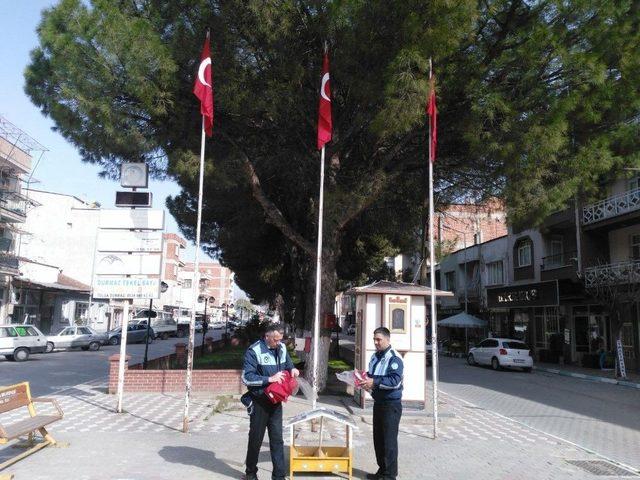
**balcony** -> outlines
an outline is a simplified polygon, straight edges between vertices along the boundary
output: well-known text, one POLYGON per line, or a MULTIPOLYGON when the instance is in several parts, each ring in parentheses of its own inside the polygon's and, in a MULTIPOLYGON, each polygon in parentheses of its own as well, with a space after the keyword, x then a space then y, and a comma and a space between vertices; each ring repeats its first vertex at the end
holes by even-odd
POLYGON ((10 274, 17 275, 19 272, 19 262, 17 257, 13 254, 4 252, 0 252, 0 274, 10 274))
POLYGON ((8 189, 0 189, 0 212, 2 219, 0 220, 7 222, 24 222, 26 219, 27 206, 29 202, 26 197, 19 193, 8 189))
POLYGON ((640 210, 640 189, 634 189, 620 195, 610 197, 594 204, 583 207, 582 216, 582 221, 583 225, 588 225, 605 220, 623 215, 640 210))
POLYGON ((632 260, 613 264, 603 265, 586 268, 584 272, 585 288, 592 288, 602 286, 613 286, 640 282, 640 260, 632 260))
POLYGON ((571 251, 555 255, 547 256, 542 258, 541 273, 541 281, 545 281, 559 279, 573 279, 577 278, 577 251, 571 251))

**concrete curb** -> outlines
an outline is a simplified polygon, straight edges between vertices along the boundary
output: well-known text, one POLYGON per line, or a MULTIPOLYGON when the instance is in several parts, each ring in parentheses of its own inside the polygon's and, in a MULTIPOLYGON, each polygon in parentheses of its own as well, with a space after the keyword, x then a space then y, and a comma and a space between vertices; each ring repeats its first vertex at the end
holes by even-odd
POLYGON ((575 378, 597 382, 618 385, 633 388, 640 389, 640 383, 638 383, 622 380, 618 380, 610 378, 571 372, 569 371, 543 367, 533 366, 534 370, 575 378))

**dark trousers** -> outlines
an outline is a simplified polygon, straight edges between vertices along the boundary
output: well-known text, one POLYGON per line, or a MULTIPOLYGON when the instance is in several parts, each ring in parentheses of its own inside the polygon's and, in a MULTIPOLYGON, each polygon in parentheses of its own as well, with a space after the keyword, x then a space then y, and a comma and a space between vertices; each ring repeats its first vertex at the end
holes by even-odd
POLYGON ((272 479, 283 479, 285 475, 284 444, 283 440, 282 413, 282 404, 273 405, 265 398, 254 399, 254 409, 250 417, 250 427, 246 460, 246 474, 256 474, 259 455, 266 429, 268 430, 270 450, 273 467, 272 479))
POLYGON ((399 424, 402 413, 402 405, 400 401, 395 402, 382 403, 378 402, 374 403, 373 412, 373 436, 375 453, 378 466, 378 475, 385 479, 395 479, 398 474, 398 438, 399 424))

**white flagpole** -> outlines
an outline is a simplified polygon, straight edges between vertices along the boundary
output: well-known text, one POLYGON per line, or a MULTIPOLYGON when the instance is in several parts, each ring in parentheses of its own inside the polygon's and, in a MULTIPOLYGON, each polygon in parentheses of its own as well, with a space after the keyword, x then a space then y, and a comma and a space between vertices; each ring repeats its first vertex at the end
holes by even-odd
POLYGON ((316 409, 318 386, 318 355, 320 328, 319 327, 321 283, 322 242, 323 238, 323 197, 325 154, 325 147, 323 146, 321 153, 319 205, 318 234, 316 262, 316 277, 315 300, 314 326, 313 333, 313 380, 312 409, 316 409))
MULTIPOLYGON (((437 436, 438 428, 438 354, 437 331, 436 303, 435 288, 435 263, 434 240, 434 221, 433 223, 434 211, 433 176, 432 147, 431 138, 432 117, 429 115, 429 216, 429 240, 430 262, 430 275, 431 328, 432 364, 433 399, 433 432, 434 440, 437 436)), ((432 63, 430 58, 429 63, 430 70, 429 75, 430 82, 432 78, 432 63)))
POLYGON ((187 364, 185 396, 184 412, 183 419, 183 432, 187 434, 189 425, 189 410, 192 380, 192 376, 195 338, 195 321, 199 284, 199 259, 201 230, 202 212, 203 190, 205 147, 205 118, 203 114, 202 121, 201 150, 200 160, 198 201, 196 234, 196 246, 194 264, 194 274, 192 288, 192 306, 189 335, 189 344, 187 352, 188 359, 187 364))
POLYGON ((123 312, 123 316, 121 324, 120 353, 119 362, 118 387, 117 388, 117 402, 116 413, 123 413, 123 398, 124 384, 125 368, 126 354, 127 340, 130 300, 126 299, 124 303, 123 312))

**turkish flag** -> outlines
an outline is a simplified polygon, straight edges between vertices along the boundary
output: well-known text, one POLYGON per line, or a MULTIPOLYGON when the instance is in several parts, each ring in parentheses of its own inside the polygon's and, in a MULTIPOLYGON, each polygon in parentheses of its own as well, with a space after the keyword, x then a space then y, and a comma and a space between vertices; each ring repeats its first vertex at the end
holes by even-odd
POLYGON ((427 113, 430 118, 430 139, 431 143, 430 156, 429 160, 433 163, 436 157, 437 135, 437 115, 436 98, 434 81, 432 76, 430 83, 430 90, 428 102, 427 107, 427 113))
POLYGON ((207 136, 212 136, 213 131, 214 109, 214 98, 212 76, 212 71, 210 49, 210 42, 209 33, 207 33, 203 48, 196 78, 193 89, 193 93, 200 100, 201 104, 200 111, 204 118, 204 128, 207 136))
POLYGON ((320 151, 327 142, 331 141, 332 137, 332 122, 331 99, 330 83, 329 64, 328 54, 325 53, 323 59, 322 76, 319 101, 318 116, 317 147, 320 151))

